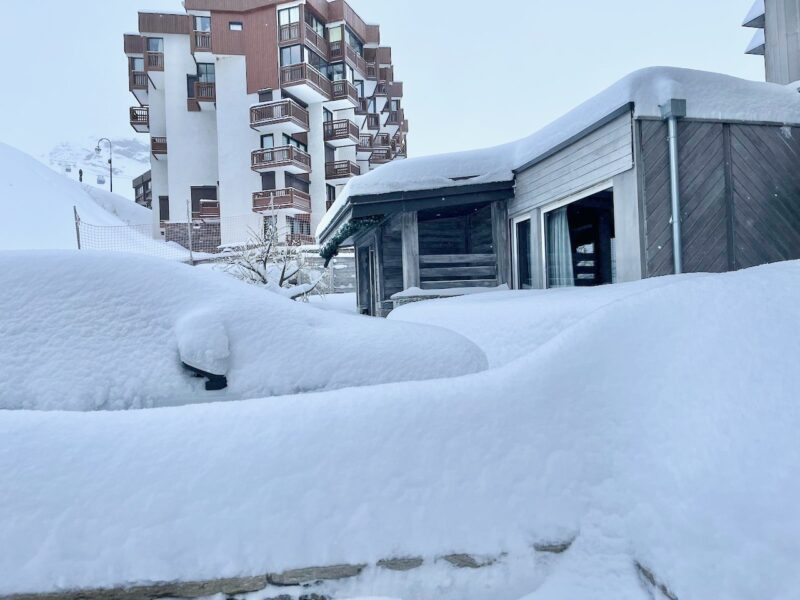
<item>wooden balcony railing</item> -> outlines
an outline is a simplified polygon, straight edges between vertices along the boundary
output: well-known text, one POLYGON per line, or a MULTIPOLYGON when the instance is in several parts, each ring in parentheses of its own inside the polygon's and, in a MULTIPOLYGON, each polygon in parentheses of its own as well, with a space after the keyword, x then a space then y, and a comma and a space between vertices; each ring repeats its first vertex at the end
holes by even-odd
POLYGON ((130 121, 131 125, 136 126, 140 126, 149 127, 149 107, 146 106, 142 107, 130 107, 130 121))
POLYGON ((145 39, 143 36, 136 34, 124 34, 124 51, 126 54, 139 55, 144 54, 146 48, 145 39))
POLYGON ((362 116, 369 114, 369 100, 365 98, 360 98, 357 105, 355 109, 355 114, 362 116))
POLYGON ((373 62, 374 63, 366 63, 366 75, 367 79, 372 80, 377 80, 378 76, 378 68, 377 64, 373 62))
POLYGON ((380 121, 380 115, 378 114, 372 113, 367 115, 366 126, 367 124, 367 129, 372 130, 379 130, 381 126, 380 121))
POLYGON ((167 154, 167 137, 152 137, 151 142, 151 149, 152 153, 156 155, 160 155, 167 154))
POLYGON ((376 86, 374 94, 376 96, 388 96, 388 85, 384 82, 379 82, 376 86))
POLYGON ((333 41, 329 42, 329 59, 332 61, 341 60, 344 55, 344 42, 340 40, 338 41, 333 41))
POLYGON ((357 147, 357 151, 366 152, 371 151, 373 147, 373 136, 370 134, 361 134, 359 137, 359 141, 357 147))
POLYGON ((295 42, 300 40, 302 31, 300 22, 292 23, 280 26, 279 31, 279 43, 295 42))
POLYGON ((382 164, 390 162, 393 160, 393 154, 391 148, 375 148, 370 159, 370 164, 382 164))
POLYGON ((307 213, 311 213, 311 199, 309 194, 300 190, 293 188, 262 191, 258 191, 253 194, 253 208, 254 212, 266 212, 274 210, 280 210, 291 209, 307 213))
POLYGON ((324 76, 312 66, 307 64, 300 64, 281 68, 281 85, 287 87, 305 84, 313 87, 327 98, 331 98, 331 81, 324 76))
POLYGON ((330 121, 323 123, 324 137, 325 142, 340 140, 351 140, 355 142, 360 139, 359 127, 354 123, 348 119, 342 119, 340 120, 330 121))
POLYGON ((294 146, 283 146, 275 148, 255 150, 252 154, 251 159, 251 165, 252 169, 257 171, 292 166, 305 170, 310 170, 311 166, 311 160, 310 155, 294 146))
POLYGON ((403 97, 403 82, 389 82, 387 85, 388 96, 394 99, 399 99, 403 97))
POLYGON ((145 54, 145 70, 149 72, 150 71, 164 71, 164 53, 149 52, 145 54))
POLYGON ((391 143, 391 136, 387 133, 380 133, 375 135, 373 143, 375 147, 389 147, 391 143))
POLYGON ((130 90, 148 90, 148 77, 146 72, 138 71, 131 71, 130 74, 130 90))
POLYGON ((216 102, 215 83, 195 82, 195 99, 199 102, 216 102))
POLYGON ((218 200, 200 199, 200 207, 199 218, 204 219, 220 219, 220 205, 218 200))
POLYGON ((339 81, 335 81, 331 83, 331 96, 332 100, 350 99, 355 106, 359 101, 358 89, 348 81, 344 80, 339 81))
POLYGON ((280 123, 289 122, 293 123, 307 130, 309 127, 309 112, 292 99, 287 99, 279 101, 266 103, 251 107, 251 127, 256 127, 280 123))
POLYGON ((339 179, 357 176, 361 174, 360 167, 355 162, 347 160, 326 163, 326 179, 339 179))
POLYGON ((397 110, 389 111, 388 116, 386 123, 388 125, 396 126, 400 126, 404 119, 404 111, 401 109, 397 110))
POLYGON ((194 31, 191 36, 192 44, 192 53, 199 52, 211 52, 213 47, 212 40, 212 36, 211 32, 194 31))
POLYGON ((346 59, 350 66, 355 69, 360 73, 366 75, 367 73, 367 64, 364 58, 357 53, 349 44, 345 44, 346 59))
POLYGON ((329 55, 329 45, 326 39, 318 34, 312 27, 306 24, 305 31, 305 38, 307 43, 309 43, 317 49, 323 58, 327 59, 329 55))

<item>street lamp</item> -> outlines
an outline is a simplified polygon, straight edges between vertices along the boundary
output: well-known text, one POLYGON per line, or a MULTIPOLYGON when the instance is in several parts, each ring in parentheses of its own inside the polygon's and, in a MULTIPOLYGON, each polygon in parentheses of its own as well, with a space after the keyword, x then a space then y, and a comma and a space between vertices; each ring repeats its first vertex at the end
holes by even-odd
POLYGON ((107 138, 101 138, 97 143, 95 150, 96 154, 100 156, 101 150, 101 143, 105 141, 108 143, 109 149, 109 157, 108 161, 109 167, 109 176, 110 190, 113 194, 113 146, 111 141, 107 138))

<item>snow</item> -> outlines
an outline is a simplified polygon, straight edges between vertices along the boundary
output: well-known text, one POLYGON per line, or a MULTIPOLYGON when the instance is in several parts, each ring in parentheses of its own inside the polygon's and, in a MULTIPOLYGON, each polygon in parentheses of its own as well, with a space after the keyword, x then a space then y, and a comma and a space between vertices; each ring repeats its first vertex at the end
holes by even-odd
POLYGON ((430 327, 325 313, 208 270, 201 270, 159 259, 87 251, 57 252, 0 252, 0 409, 87 410, 144 408, 202 401, 237 400, 385 382, 454 376, 485 369, 486 357, 474 344, 454 333, 430 327), (203 380, 193 378, 182 369, 181 360, 205 371, 228 377, 229 388, 221 392, 206 393, 203 380))
POLYGON ((357 297, 357 293, 343 293, 339 294, 312 295, 309 299, 310 304, 316 308, 323 310, 334 311, 352 314, 358 312, 357 297))
MULTIPOLYGON (((330 585, 339 598, 381 597, 448 600, 650 598, 634 569, 634 560, 644 565, 679 598, 793 600, 800 585, 799 444, 800 410, 793 378, 800 349, 800 265, 795 261, 724 275, 682 276, 597 289, 498 293, 431 301, 429 307, 446 307, 460 318, 436 323, 472 337, 492 359, 492 369, 455 378, 397 383, 251 401, 191 405, 157 410, 85 412, 5 411, 0 420, 0 594, 176 580, 193 581, 321 565, 369 563, 398 556, 423 556, 427 565, 417 573, 378 575, 373 567, 360 577, 330 585), (436 558, 453 552, 502 557, 496 566, 475 571, 447 568, 436 558), (532 553, 533 544, 575 540, 567 552, 547 559, 532 553), (515 355, 501 355, 499 346, 518 338, 515 355), (492 325, 499 340, 490 339, 488 325, 466 323, 477 317, 492 325)), ((402 370, 441 370, 428 349, 440 330, 428 326, 339 315, 260 296, 248 288, 237 289, 235 307, 215 282, 203 279, 204 300, 193 300, 201 280, 186 266, 159 263, 169 274, 88 256, 86 265, 44 255, 48 277, 31 257, 17 256, 0 266, 6 284, 36 317, 1 321, 2 337, 18 348, 23 333, 35 336, 39 362, 67 352, 74 363, 93 334, 122 344, 136 380, 163 378, 158 366, 176 359, 132 350, 105 318, 90 327, 82 313, 130 297, 115 319, 139 343, 142 270, 151 276, 147 311, 163 306, 158 328, 150 316, 150 335, 164 341, 177 305, 183 315, 200 303, 216 307, 231 339, 232 376, 250 343, 261 353, 263 370, 291 369, 295 382, 312 378, 319 359, 324 371, 347 356, 394 352, 402 370), (109 278, 103 303, 69 283, 83 271, 83 280, 109 278), (295 369, 259 342, 264 336, 277 340, 281 353, 297 358, 295 369), (43 312, 41 297, 58 298, 62 316, 43 312), (22 283, 23 273, 42 287, 34 293, 22 283), (230 328, 234 311, 247 331, 230 328), (313 348, 304 341, 312 330, 318 339, 313 348)), ((25 378, 7 365, 16 353, 4 351, 3 393, 44 377, 30 361, 25 378)), ((67 374, 57 387, 65 404, 83 384, 67 374)), ((420 305, 402 309, 408 318, 435 319, 434 309, 420 305)), ((455 331, 443 344, 463 348, 455 331)), ((96 381, 101 387, 106 374, 98 364, 96 381)), ((10 312, 6 291, 0 316, 10 312)))
POLYGON ((473 287, 451 288, 424 290, 418 287, 412 287, 391 296, 391 300, 398 300, 407 298, 442 297, 464 296, 469 295, 481 294, 499 291, 509 291, 508 285, 504 284, 503 285, 492 287, 473 287))
POLYGON ((699 119, 722 119, 790 124, 800 124, 800 96, 793 90, 781 85, 750 81, 715 73, 668 67, 653 67, 634 72, 529 137, 493 148, 395 161, 350 181, 322 220, 316 231, 318 238, 345 207, 350 197, 355 196, 407 191, 415 191, 484 183, 510 181, 514 178, 514 171, 582 132, 626 104, 633 103, 635 118, 653 117, 660 118, 660 105, 673 98, 688 100, 687 117, 699 119))
POLYGON ((75 249, 77 245, 73 207, 76 207, 82 220, 100 226, 122 227, 128 224, 151 223, 151 212, 130 201, 70 180, 56 173, 33 158, 7 145, 0 143, 0 204, 3 210, 3 218, 0 222, 0 250, 35 249, 75 249))
POLYGON ((755 0, 755 1, 743 22, 743 26, 747 27, 757 19, 764 16, 766 12, 764 0, 755 0))
POLYGON ((746 48, 745 53, 748 54, 759 48, 763 47, 766 43, 765 29, 758 29, 754 34, 751 40, 746 48))

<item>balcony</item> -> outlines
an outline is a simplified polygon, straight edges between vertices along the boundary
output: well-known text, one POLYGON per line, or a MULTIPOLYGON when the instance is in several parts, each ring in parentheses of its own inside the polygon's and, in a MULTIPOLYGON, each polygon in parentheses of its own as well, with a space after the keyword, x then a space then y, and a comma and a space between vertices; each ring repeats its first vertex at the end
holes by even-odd
POLYGON ((356 150, 358 160, 368 160, 373 151, 373 138, 372 134, 360 134, 356 150))
POLYGON ((391 148, 376 148, 373 153, 369 160, 371 166, 375 166, 387 163, 392 161, 394 157, 391 148))
POLYGON ((378 68, 377 64, 373 62, 374 63, 366 63, 366 76, 368 80, 372 80, 374 81, 378 79, 378 68))
POLYGON ((379 133, 374 136, 374 141, 373 143, 376 148, 387 148, 391 146, 391 138, 390 134, 386 133, 379 133))
POLYGON ((387 88, 388 96, 393 99, 401 99, 403 96, 403 82, 390 82, 386 84, 387 88))
POLYGON ((345 43, 345 57, 348 64, 360 74, 366 76, 367 74, 368 68, 366 60, 360 55, 349 45, 345 43))
POLYGON ((380 130, 381 125, 380 120, 380 115, 376 113, 372 113, 367 115, 366 121, 366 125, 367 129, 372 131, 376 131, 380 130))
POLYGON ((295 96, 304 102, 310 104, 327 101, 331 99, 331 82, 313 67, 307 64, 300 64, 281 68, 281 86, 289 91, 295 96))
POLYGON ((124 51, 127 56, 132 57, 142 56, 145 52, 146 45, 144 36, 136 34, 124 34, 124 51))
POLYGON ((220 217, 220 205, 218 200, 211 200, 201 199, 200 204, 199 218, 202 220, 218 220, 220 217))
POLYGON ((324 139, 325 142, 334 147, 354 146, 358 144, 360 136, 359 129, 357 125, 348 119, 343 119, 339 120, 331 121, 323 123, 324 139))
POLYGON ((326 163, 326 178, 328 182, 336 184, 344 183, 353 177, 361 175, 361 169, 355 162, 347 160, 343 160, 326 163))
POLYGON ((311 199, 308 193, 292 188, 285 189, 260 191, 253 193, 253 211, 257 213, 269 213, 276 210, 280 210, 287 211, 292 214, 311 213, 311 199))
POLYGON ((150 128, 149 125, 149 109, 148 105, 143 107, 130 107, 130 123, 134 130, 140 133, 148 133, 150 128))
POLYGON ((262 172, 274 170, 283 170, 294 174, 307 173, 311 171, 311 160, 309 155, 294 146, 282 146, 282 147, 267 149, 261 149, 253 151, 251 158, 251 169, 257 172, 262 172))
POLYGON ((348 81, 344 80, 340 80, 331 82, 331 97, 330 101, 326 102, 326 107, 330 110, 348 110, 358 106, 359 102, 358 89, 348 81))
POLYGON ((159 52, 147 52, 145 55, 145 72, 164 72, 164 54, 159 52))
POLYGON ((252 128, 261 133, 267 134, 282 133, 293 134, 309 131, 309 112, 291 99, 284 100, 260 104, 252 107, 250 117, 252 128))
POLYGON ((147 73, 143 71, 129 71, 129 88, 141 105, 145 105, 149 103, 149 95, 148 91, 149 87, 149 79, 147 73))
POLYGON ((305 42, 310 45, 326 60, 329 55, 329 45, 326 39, 320 35, 307 24, 305 26, 305 42))
POLYGON ((191 51, 194 57, 197 62, 213 62, 213 44, 211 32, 205 31, 195 31, 190 35, 191 45, 191 51))
POLYGON ((403 109, 397 110, 388 111, 386 119, 384 123, 384 127, 389 130, 393 134, 399 130, 405 119, 403 109))
POLYGON ((153 155, 156 160, 166 160, 167 156, 167 137, 151 137, 151 151, 153 155))
POLYGON ((199 105, 201 110, 214 110, 216 101, 216 92, 215 83, 199 82, 195 82, 195 99, 199 105))
POLYGON ((301 37, 303 30, 301 22, 297 22, 279 26, 279 44, 284 45, 291 44, 295 44, 302 41, 301 37))

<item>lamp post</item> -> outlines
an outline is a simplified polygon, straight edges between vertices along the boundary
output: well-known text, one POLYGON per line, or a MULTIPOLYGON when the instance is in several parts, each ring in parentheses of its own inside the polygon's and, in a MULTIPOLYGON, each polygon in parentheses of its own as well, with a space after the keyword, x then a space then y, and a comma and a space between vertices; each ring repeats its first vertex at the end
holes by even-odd
POLYGON ((101 138, 97 143, 95 151, 98 156, 101 152, 101 143, 105 141, 108 143, 109 149, 109 157, 108 161, 109 169, 109 176, 110 190, 113 194, 113 146, 111 141, 107 138, 101 138))

